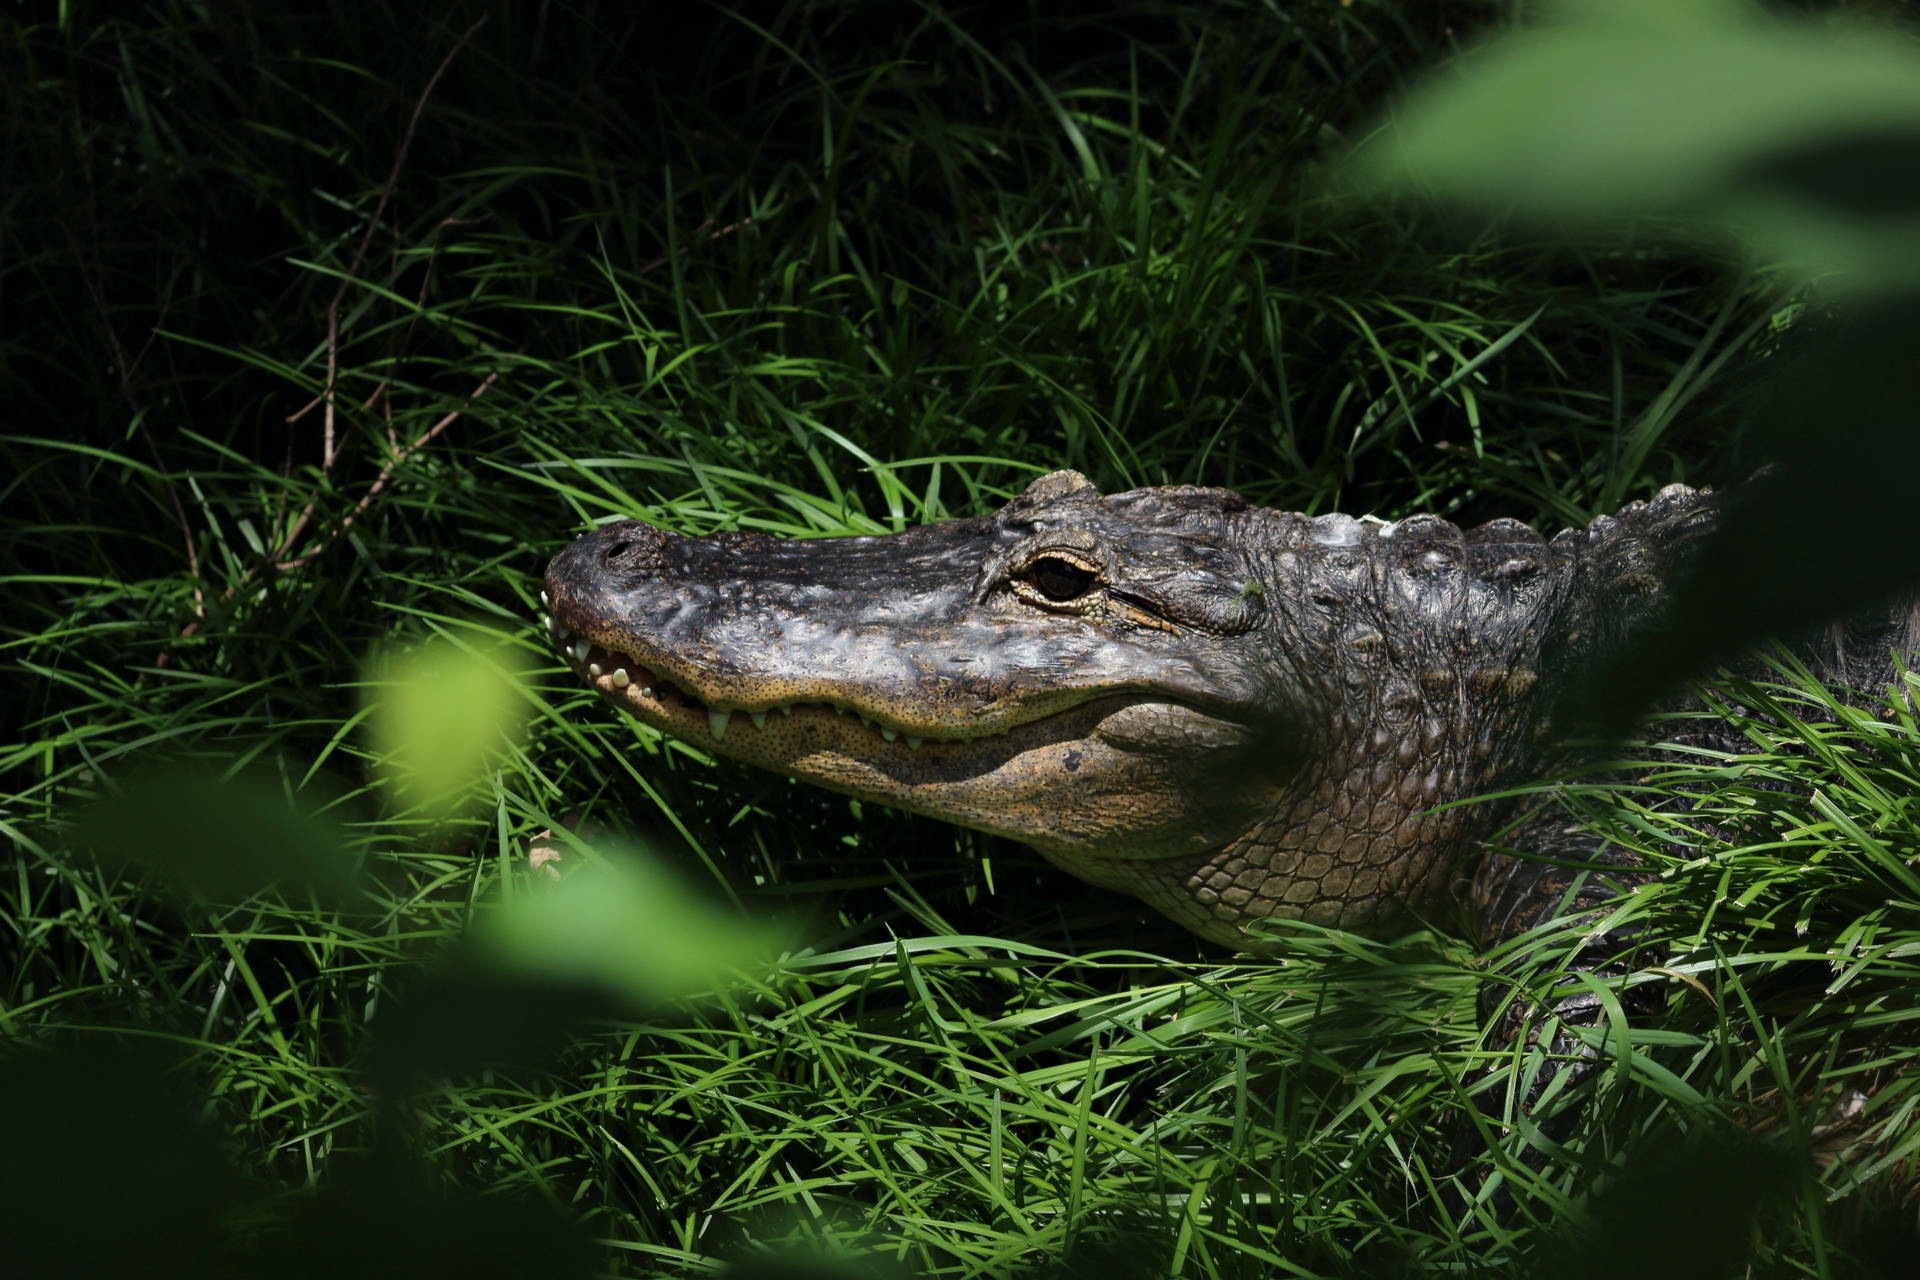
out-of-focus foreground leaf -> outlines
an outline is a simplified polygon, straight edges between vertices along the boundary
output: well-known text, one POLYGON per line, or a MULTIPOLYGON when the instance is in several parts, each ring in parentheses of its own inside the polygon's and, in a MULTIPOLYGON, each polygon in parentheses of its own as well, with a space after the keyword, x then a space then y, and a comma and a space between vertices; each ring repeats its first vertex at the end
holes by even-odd
POLYGON ((398 1003, 381 1020, 367 1070, 383 1091, 404 1092, 420 1080, 494 1065, 540 1062, 585 1022, 646 1010, 668 1000, 698 995, 767 966, 785 935, 706 902, 643 853, 616 850, 484 912, 460 947, 411 981, 398 1003))
POLYGON ((218 1132, 200 1117, 198 1092, 181 1070, 180 1055, 150 1041, 100 1036, 50 1049, 14 1047, 0 1064, 0 1205, 4 1205, 5 1268, 14 1276, 128 1274, 131 1265, 144 1274, 174 1275, 208 1264, 213 1242, 222 1238, 222 1218, 244 1191, 244 1182, 221 1153, 218 1132))
POLYGON ((440 639, 405 652, 385 654, 370 665, 369 729, 397 794, 431 817, 444 818, 458 808, 495 755, 506 748, 521 729, 528 708, 520 690, 524 657, 505 644, 475 648, 440 639))
POLYGON ((580 1277, 591 1273, 592 1255, 584 1236, 550 1206, 524 1194, 476 1195, 458 1190, 390 1145, 368 1155, 322 1191, 284 1195, 232 1168, 191 1065, 184 1055, 151 1040, 105 1036, 12 1050, 0 1062, 0 1251, 8 1276, 286 1277, 355 1275, 580 1277))
POLYGON ((344 850, 343 832, 328 816, 290 798, 276 777, 258 767, 223 779, 209 763, 185 761, 149 766, 79 816, 72 839, 114 866, 132 865, 156 868, 213 901, 235 902, 272 885, 337 901, 354 896, 352 860, 344 850))
POLYGON ((1814 624, 1880 605, 1914 584, 1920 553, 1912 533, 1913 497, 1920 472, 1920 300, 1873 306, 1836 324, 1775 376, 1760 398, 1753 429, 1762 454, 1775 460, 1772 468, 1732 493, 1720 529, 1707 541, 1660 623, 1638 635, 1572 692, 1571 721, 1606 735, 1624 732, 1650 700, 1689 675, 1729 659, 1762 635, 1790 637, 1814 624))
POLYGON ((1359 175, 1374 183, 1510 213, 1528 221, 1579 230, 1646 216, 1681 217, 1754 237, 1766 253, 1821 273, 1841 272, 1828 286, 1875 292, 1920 284, 1920 45, 1903 33, 1854 21, 1787 22, 1730 0, 1592 0, 1555 6, 1556 21, 1493 42, 1432 79, 1399 107, 1391 126, 1357 155, 1359 175))
POLYGON ((1767 1201, 1789 1197, 1804 1185, 1799 1159, 1785 1149, 1738 1133, 1702 1136, 1674 1149, 1631 1157, 1618 1178, 1588 1205, 1589 1226, 1572 1234, 1564 1257, 1548 1273, 1581 1278, 1632 1276, 1640 1280, 1685 1280, 1736 1275, 1749 1260, 1753 1220, 1767 1201))
POLYGON ((599 986, 642 1006, 708 989, 739 968, 763 965, 782 939, 778 933, 706 902, 649 857, 615 849, 612 857, 569 873, 548 890, 525 896, 477 923, 471 938, 477 960, 489 968, 543 980, 599 986))

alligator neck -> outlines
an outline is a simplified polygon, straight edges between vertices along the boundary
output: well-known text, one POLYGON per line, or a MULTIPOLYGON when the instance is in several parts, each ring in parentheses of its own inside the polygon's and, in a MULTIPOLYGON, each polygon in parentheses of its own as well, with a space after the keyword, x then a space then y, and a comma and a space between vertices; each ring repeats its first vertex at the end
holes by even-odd
POLYGON ((1150 900, 1193 930, 1228 945, 1245 946, 1248 922, 1271 917, 1377 932, 1418 917, 1446 917, 1457 899, 1452 882, 1464 860, 1510 811, 1500 803, 1460 804, 1565 764, 1555 713, 1563 694, 1660 612, 1702 535, 1717 522, 1719 497, 1675 485, 1655 497, 1547 540, 1517 521, 1501 520, 1466 530, 1425 515, 1394 524, 1267 512, 1247 513, 1274 526, 1262 537, 1275 548, 1269 587, 1293 604, 1278 612, 1269 637, 1279 666, 1301 672, 1297 685, 1319 689, 1329 704, 1300 716, 1325 735, 1274 788, 1272 812, 1238 839, 1191 858, 1105 865, 1095 879, 1150 900))

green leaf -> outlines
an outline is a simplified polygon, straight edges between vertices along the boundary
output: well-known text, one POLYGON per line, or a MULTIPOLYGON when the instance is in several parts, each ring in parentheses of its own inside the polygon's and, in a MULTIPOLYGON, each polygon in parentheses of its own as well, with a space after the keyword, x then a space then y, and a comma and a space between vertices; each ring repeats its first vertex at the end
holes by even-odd
POLYGON ((1750 232, 1781 257, 1864 274, 1863 284, 1884 288, 1893 269, 1906 284, 1920 281, 1920 254, 1913 248, 1920 207, 1920 49, 1906 37, 1858 22, 1787 23, 1741 3, 1620 2, 1561 6, 1562 20, 1490 42, 1417 90, 1396 111, 1391 126, 1355 156, 1356 174, 1367 182, 1511 212, 1522 219, 1575 229, 1646 216, 1678 216, 1726 230, 1750 232))
POLYGON ((635 851, 618 851, 572 871, 544 891, 522 895, 478 923, 472 935, 476 957, 485 968, 544 983, 609 991, 642 1005, 711 989, 739 970, 763 966, 782 941, 781 932, 714 906, 652 859, 635 851))
POLYGON ((442 637, 406 651, 388 653, 375 659, 370 683, 368 728, 396 793, 435 818, 445 818, 462 804, 497 756, 507 748, 523 727, 527 705, 521 688, 524 656, 504 644, 476 647, 442 637))
POLYGON ((136 864, 161 870, 212 901, 235 902, 277 883, 281 888, 312 891, 333 899, 353 893, 353 863, 344 851, 344 833, 333 820, 288 796, 280 781, 261 767, 224 778, 203 762, 154 765, 135 773, 123 788, 84 811, 73 830, 76 842, 111 864, 136 864))

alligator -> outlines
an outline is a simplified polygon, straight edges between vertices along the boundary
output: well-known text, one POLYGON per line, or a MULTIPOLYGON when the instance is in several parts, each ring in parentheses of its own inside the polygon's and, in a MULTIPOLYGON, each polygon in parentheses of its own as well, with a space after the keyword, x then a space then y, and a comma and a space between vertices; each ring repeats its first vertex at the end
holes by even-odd
MULTIPOLYGON (((691 538, 628 519, 585 534, 553 558, 545 577, 546 626, 571 667, 608 701, 646 724, 719 753, 855 796, 1021 840, 1075 876, 1137 897, 1206 938, 1236 949, 1272 949, 1287 920, 1380 934, 1425 919, 1496 942, 1568 904, 1570 855, 1600 853, 1552 821, 1527 824, 1496 853, 1481 847, 1513 814, 1503 804, 1459 803, 1569 767, 1556 710, 1572 685, 1666 607, 1672 586, 1723 512, 1723 496, 1678 485, 1549 539, 1511 518, 1463 529, 1433 514, 1393 521, 1257 509, 1227 489, 1154 487, 1104 497, 1076 471, 1043 475, 996 513, 875 536, 788 540, 738 530, 691 538)), ((1913 653, 1920 626, 1905 613, 1858 635, 1840 627, 1818 645, 1820 666, 1883 693, 1894 674, 1892 652, 1913 653)))

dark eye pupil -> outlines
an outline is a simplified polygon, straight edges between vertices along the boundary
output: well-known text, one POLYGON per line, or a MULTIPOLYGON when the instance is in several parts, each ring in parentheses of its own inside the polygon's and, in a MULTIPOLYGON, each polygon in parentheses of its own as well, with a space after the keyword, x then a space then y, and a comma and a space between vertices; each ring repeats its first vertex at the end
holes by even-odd
POLYGON ((1030 584, 1049 600, 1065 602, 1074 599, 1086 593, 1093 586, 1095 574, 1063 558, 1047 557, 1034 562, 1027 571, 1026 577, 1030 584))

